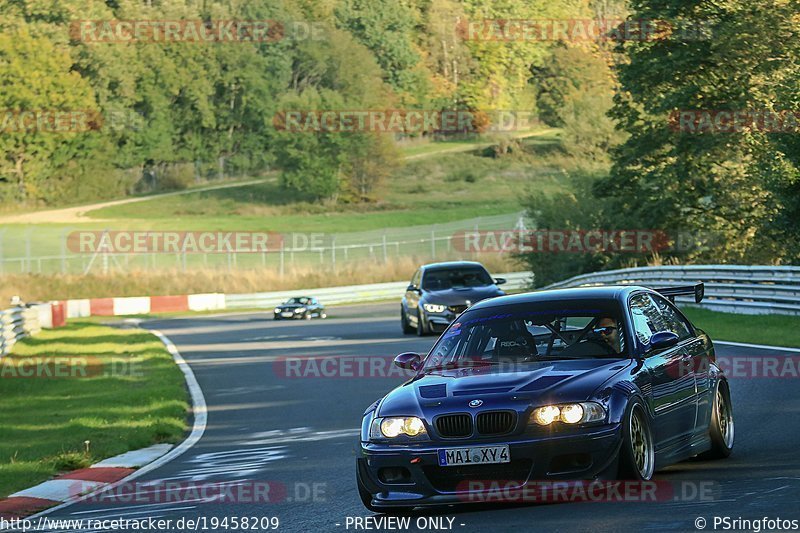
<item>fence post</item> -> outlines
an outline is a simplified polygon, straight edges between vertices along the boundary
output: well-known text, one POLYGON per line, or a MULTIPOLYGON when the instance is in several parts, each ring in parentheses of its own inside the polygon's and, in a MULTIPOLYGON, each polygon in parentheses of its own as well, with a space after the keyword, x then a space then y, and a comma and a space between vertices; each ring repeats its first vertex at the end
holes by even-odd
POLYGON ((388 263, 387 237, 385 230, 382 237, 383 257, 384 263, 388 263))
POLYGON ((26 242, 25 246, 26 252, 26 258, 25 262, 26 264, 25 271, 29 273, 32 269, 31 264, 31 233, 32 229, 29 228, 26 233, 26 242))
POLYGON ((525 236, 524 234, 526 230, 523 216, 520 216, 518 219, 517 225, 519 233, 519 239, 518 248, 520 253, 524 252, 524 242, 525 236))
POLYGON ((431 229, 431 256, 435 261, 436 255, 436 247, 435 234, 435 230, 431 229))
POLYGON ((67 267, 66 262, 67 246, 68 230, 66 229, 62 231, 61 248, 61 273, 66 274, 67 267))
POLYGON ((284 277, 285 259, 285 244, 282 239, 280 249, 280 267, 279 274, 282 279, 284 277))
POLYGON ((336 270, 336 245, 335 234, 332 238, 332 245, 331 249, 332 255, 332 265, 333 271, 335 274, 336 270))

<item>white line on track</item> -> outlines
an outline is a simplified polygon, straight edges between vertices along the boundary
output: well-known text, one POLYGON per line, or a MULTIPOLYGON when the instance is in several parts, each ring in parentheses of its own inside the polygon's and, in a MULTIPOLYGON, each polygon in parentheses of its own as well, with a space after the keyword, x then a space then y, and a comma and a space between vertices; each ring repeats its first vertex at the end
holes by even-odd
POLYGON ((90 517, 91 520, 101 520, 107 518, 113 518, 131 516, 145 514, 152 514, 154 511, 159 512, 194 509, 198 506, 192 505, 194 506, 173 507, 163 508, 164 507, 152 508, 143 508, 139 507, 139 510, 131 510, 123 512, 115 512, 110 509, 107 509, 95 511, 88 511, 72 514, 85 514, 94 513, 99 516, 90 517))
POLYGON ((757 344, 745 343, 726 341, 713 341, 714 345, 719 345, 739 347, 759 349, 781 351, 796 353, 800 353, 800 349, 796 348, 757 344))

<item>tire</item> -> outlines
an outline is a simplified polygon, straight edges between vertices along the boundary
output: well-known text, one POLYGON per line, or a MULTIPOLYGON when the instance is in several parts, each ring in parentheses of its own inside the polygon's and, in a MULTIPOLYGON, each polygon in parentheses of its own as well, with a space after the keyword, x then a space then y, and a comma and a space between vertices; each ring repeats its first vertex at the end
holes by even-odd
POLYGON ((427 333, 424 323, 423 318, 423 314, 422 310, 418 310, 418 314, 416 330, 416 335, 420 337, 424 337, 427 333))
POLYGON ((734 444, 734 425, 733 410, 730 395, 730 391, 726 381, 720 381, 717 387, 715 394, 711 420, 709 428, 709 435, 711 442, 711 449, 699 456, 704 459, 719 459, 726 458, 731 455, 734 444))
POLYGON ((409 514, 413 511, 413 507, 377 507, 372 504, 372 496, 363 484, 357 468, 356 474, 356 478, 359 496, 365 508, 374 513, 390 515, 405 515, 409 514))
POLYGON ((618 479, 645 481, 652 479, 655 469, 655 448, 653 436, 649 420, 643 403, 637 399, 632 399, 623 422, 622 433, 623 440, 620 451, 618 474, 618 479))
POLYGON ((409 322, 405 310, 401 305, 401 329, 403 334, 410 334, 415 332, 415 329, 411 326, 409 322))
POLYGON ((327 318, 327 314, 323 312, 322 312, 320 316, 321 319, 325 319, 327 318))
POLYGON ((303 318, 308 321, 309 321, 312 319, 312 315, 310 311, 308 311, 304 314, 303 318))

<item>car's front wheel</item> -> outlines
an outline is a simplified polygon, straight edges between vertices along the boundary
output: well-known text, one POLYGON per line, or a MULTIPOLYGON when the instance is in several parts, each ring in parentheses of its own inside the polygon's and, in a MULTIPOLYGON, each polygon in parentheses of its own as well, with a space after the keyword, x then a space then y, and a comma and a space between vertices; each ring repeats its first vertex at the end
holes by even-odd
POLYGON ((714 459, 726 458, 731 454, 734 443, 734 426, 733 411, 730 396, 730 391, 725 381, 721 381, 717 386, 709 430, 709 434, 711 442, 711 449, 707 452, 702 454, 701 458, 714 459))
POLYGON ((423 312, 420 308, 418 311, 417 318, 416 334, 420 337, 427 335, 427 331, 424 324, 424 317, 423 312))
POLYGON ((638 400, 633 400, 628 408, 622 429, 623 442, 620 452, 618 478, 623 479, 646 481, 652 478, 655 468, 655 449, 653 436, 648 418, 643 404, 638 400))
POLYGON ((415 332, 414 328, 410 325, 405 309, 401 306, 401 327, 403 334, 410 334, 415 332))

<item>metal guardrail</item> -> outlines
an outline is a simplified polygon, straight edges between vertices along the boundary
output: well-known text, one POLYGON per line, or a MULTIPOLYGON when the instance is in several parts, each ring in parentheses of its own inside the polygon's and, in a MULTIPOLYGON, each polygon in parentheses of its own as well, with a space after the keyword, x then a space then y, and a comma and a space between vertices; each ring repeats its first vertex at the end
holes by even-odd
MULTIPOLYGON (((693 266, 669 266, 630 268, 580 275, 548 286, 547 289, 605 285, 609 284, 636 285, 658 288, 673 285, 685 285, 700 282, 705 283, 705 299, 698 306, 718 311, 747 314, 779 314, 800 315, 800 267, 792 266, 697 265, 693 266)), ((678 302, 695 305, 693 298, 677 297, 678 302)))
POLYGON ((39 319, 39 315, 36 309, 25 307, 14 307, 4 310, 0 310, 0 357, 6 355, 14 344, 20 339, 24 337, 37 334, 41 329, 39 319))
MULTIPOLYGON (((277 306, 292 297, 305 294, 316 297, 325 305, 373 302, 395 298, 399 302, 409 282, 405 281, 365 285, 335 287, 329 288, 303 289, 287 291, 246 294, 225 294, 225 309, 259 309, 277 306)), ((523 289, 529 286, 531 276, 530 272, 515 272, 495 275, 506 279, 507 283, 501 287, 505 290, 516 290, 523 289)))

